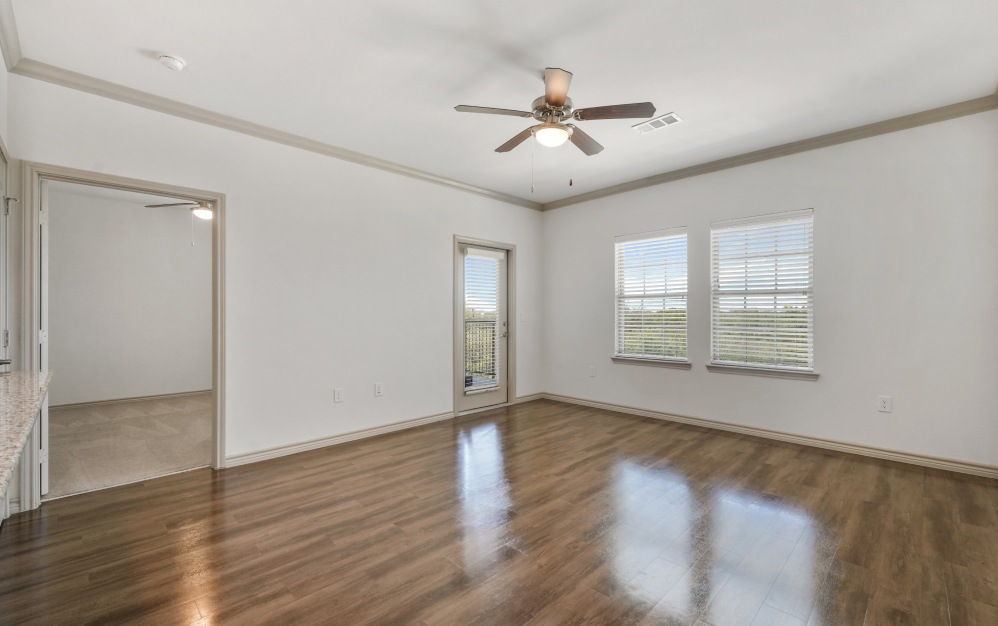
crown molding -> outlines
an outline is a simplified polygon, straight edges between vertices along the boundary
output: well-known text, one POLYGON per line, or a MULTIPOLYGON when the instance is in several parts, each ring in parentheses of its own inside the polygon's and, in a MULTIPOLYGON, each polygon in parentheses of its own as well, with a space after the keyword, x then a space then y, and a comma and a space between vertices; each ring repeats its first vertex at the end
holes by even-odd
POLYGON ((212 111, 44 63, 28 58, 21 58, 11 70, 14 74, 54 84, 231 131, 396 174, 531 209, 541 210, 542 204, 511 195, 479 187, 385 160, 323 142, 212 111))
POLYGON ((998 92, 990 95, 941 107, 772 147, 675 170, 546 203, 541 207, 544 211, 556 209, 683 179, 845 143, 992 110, 998 108, 998 92))
POLYGON ((7 70, 11 71, 17 64, 21 60, 22 56, 13 8, 11 0, 0 0, 0 52, 2 52, 7 70))
POLYGON ((23 76, 70 88, 269 141, 466 192, 514 205, 541 211, 558 209, 636 190, 755 163, 983 112, 998 109, 998 90, 987 96, 810 138, 666 172, 545 203, 540 203, 509 194, 479 187, 333 145, 212 111, 22 57, 11 0, 0 0, 0 46, 8 71, 23 76))

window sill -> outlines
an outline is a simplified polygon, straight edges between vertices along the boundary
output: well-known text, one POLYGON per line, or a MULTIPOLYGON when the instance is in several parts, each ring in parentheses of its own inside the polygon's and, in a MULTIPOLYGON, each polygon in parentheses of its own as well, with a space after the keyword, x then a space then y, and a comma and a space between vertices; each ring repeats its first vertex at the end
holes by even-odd
POLYGON ((817 380, 820 374, 816 372, 760 367, 728 365, 720 364, 706 364, 705 367, 711 372, 761 376, 807 380, 817 380))
POLYGON ((614 356, 610 359, 616 363, 644 365, 648 366, 665 367, 680 369, 691 369, 692 365, 690 361, 671 360, 663 359, 653 359, 633 357, 614 356))

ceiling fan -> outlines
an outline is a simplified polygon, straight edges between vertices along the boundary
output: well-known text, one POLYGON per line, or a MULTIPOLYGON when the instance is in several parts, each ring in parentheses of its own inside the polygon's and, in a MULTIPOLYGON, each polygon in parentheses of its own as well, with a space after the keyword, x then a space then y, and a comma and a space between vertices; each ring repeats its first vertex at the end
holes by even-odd
POLYGON ((462 105, 456 106, 455 110, 461 112, 493 114, 529 118, 542 122, 524 130, 496 149, 496 152, 508 152, 532 135, 544 146, 556 147, 569 140, 587 155, 595 155, 605 148, 568 120, 584 121, 612 119, 645 118, 655 115, 655 106, 650 102, 612 105, 574 110, 572 101, 567 95, 573 74, 560 68, 546 68, 544 72, 545 94, 534 100, 529 111, 462 105))
POLYGON ((202 219, 209 220, 213 218, 213 211, 210 203, 187 201, 188 202, 167 203, 163 204, 145 205, 146 208, 161 208, 179 206, 190 206, 192 214, 197 217, 202 219))

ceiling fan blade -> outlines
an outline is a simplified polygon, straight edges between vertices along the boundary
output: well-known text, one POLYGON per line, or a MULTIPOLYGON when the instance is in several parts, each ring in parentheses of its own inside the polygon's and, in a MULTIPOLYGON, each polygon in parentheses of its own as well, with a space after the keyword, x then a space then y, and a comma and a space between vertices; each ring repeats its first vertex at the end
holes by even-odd
POLYGON ((529 127, 515 136, 495 150, 497 152, 503 153, 511 150, 522 143, 524 141, 531 136, 533 127, 529 127))
POLYGON ((653 103, 649 102, 642 103, 622 104, 588 108, 576 110, 574 114, 575 118, 582 121, 591 120, 616 119, 637 118, 647 118, 653 116, 656 109, 653 103))
POLYGON ((588 156, 595 155, 602 151, 604 147, 583 131, 574 125, 569 125, 573 130, 569 140, 574 144, 588 156))
POLYGON ((459 105, 454 107, 456 111, 461 112, 478 113, 502 115, 528 118, 533 117, 532 113, 523 111, 497 108, 463 105, 459 105))
POLYGON ((564 106, 573 74, 565 70, 558 68, 545 68, 544 74, 545 90, 545 99, 548 105, 555 107, 559 107, 564 106))
POLYGON ((196 206, 199 204, 195 202, 181 202, 179 203, 156 204, 154 205, 145 205, 146 208, 160 208, 178 206, 186 206, 184 205, 196 206))

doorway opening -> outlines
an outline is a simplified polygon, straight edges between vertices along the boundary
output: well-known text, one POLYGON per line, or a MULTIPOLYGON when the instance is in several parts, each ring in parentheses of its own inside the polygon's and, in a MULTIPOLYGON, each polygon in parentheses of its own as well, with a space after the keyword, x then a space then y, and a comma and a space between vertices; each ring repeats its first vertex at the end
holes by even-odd
POLYGON ((222 240, 225 197, 219 194, 32 163, 24 163, 24 344, 21 352, 25 369, 56 371, 41 415, 40 494, 49 499, 207 466, 224 467, 222 240))
POLYGON ((513 320, 515 285, 515 248, 510 245, 476 239, 455 237, 455 415, 508 404, 514 396, 515 331, 513 320))

